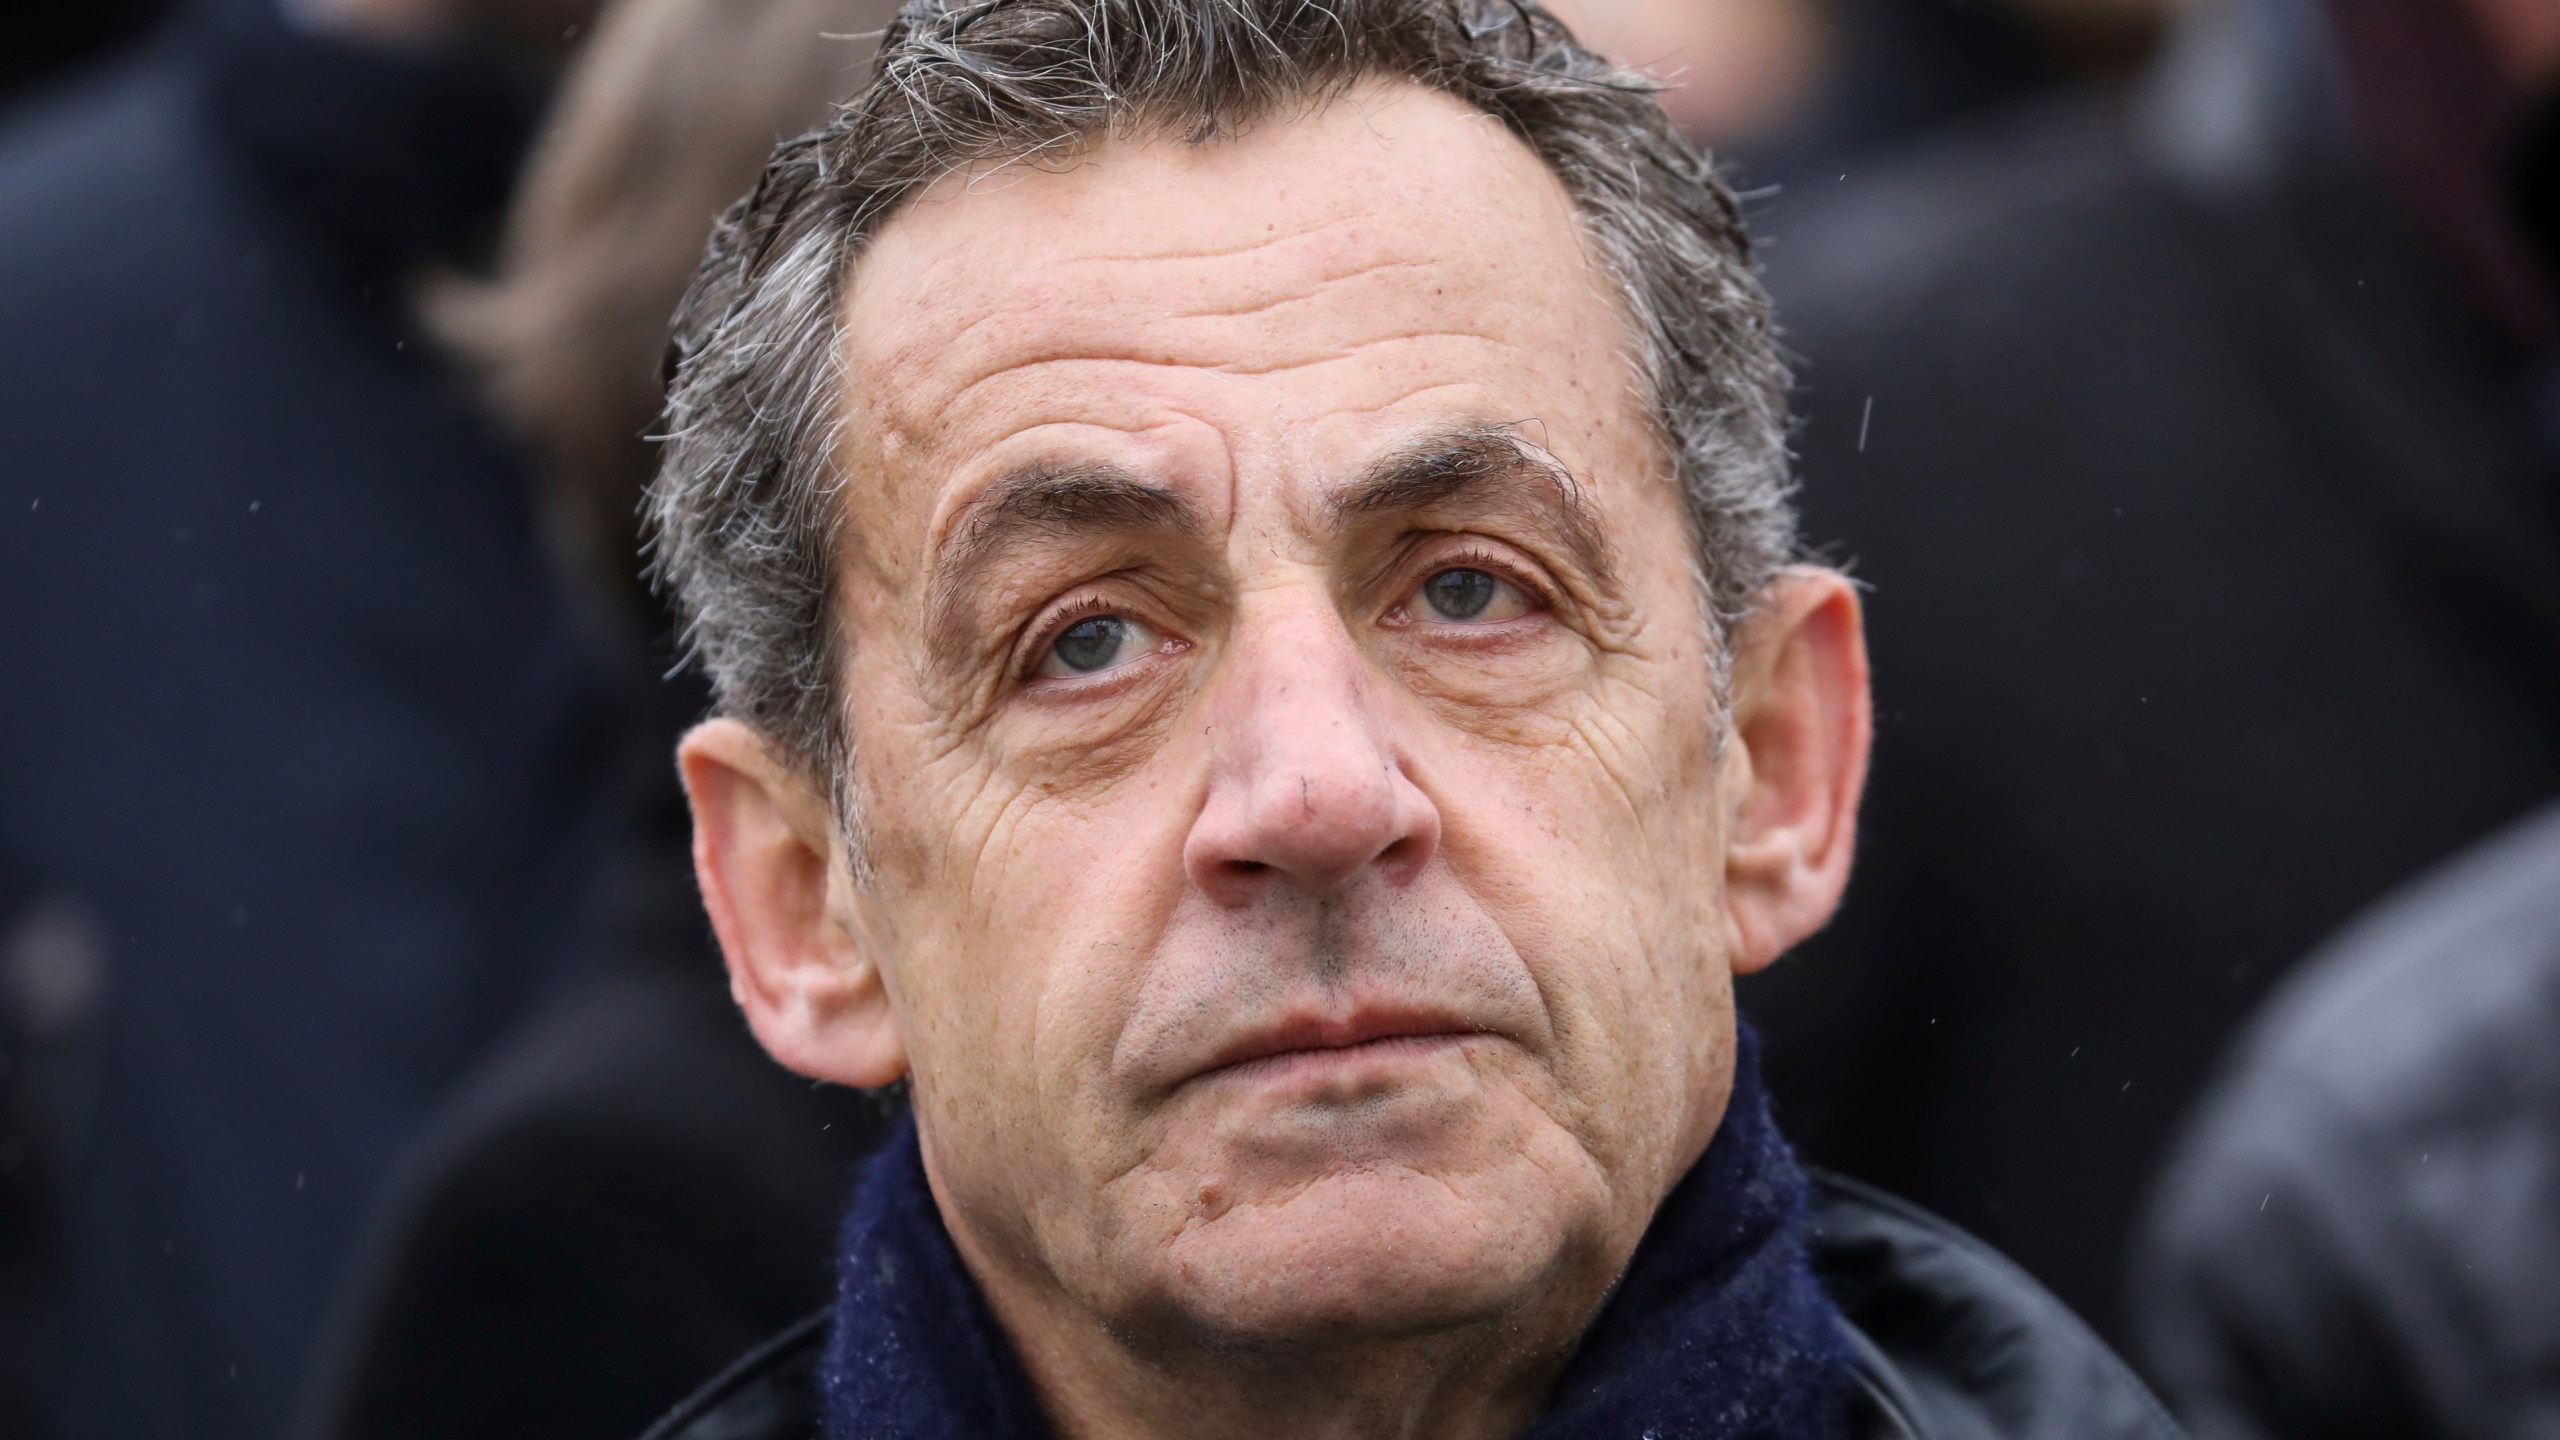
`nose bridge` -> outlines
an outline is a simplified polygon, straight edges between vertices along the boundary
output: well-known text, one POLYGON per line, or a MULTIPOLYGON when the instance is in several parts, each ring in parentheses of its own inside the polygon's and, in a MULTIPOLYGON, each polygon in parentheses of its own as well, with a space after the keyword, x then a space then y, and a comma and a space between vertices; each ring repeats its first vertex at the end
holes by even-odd
POLYGON ((1215 708, 1217 770, 1211 786, 1230 792, 1222 798, 1248 806, 1252 824, 1305 847, 1356 844, 1386 824, 1395 756, 1366 662, 1337 614, 1293 596, 1241 635, 1215 708))
POLYGON ((1208 718, 1212 729, 1209 792, 1186 848, 1187 867, 1202 886, 1232 901, 1280 880, 1317 893, 1337 889, 1377 863, 1391 881, 1408 879, 1437 844, 1437 813, 1405 772, 1382 682, 1327 596, 1269 593, 1243 618, 1214 685, 1208 718))

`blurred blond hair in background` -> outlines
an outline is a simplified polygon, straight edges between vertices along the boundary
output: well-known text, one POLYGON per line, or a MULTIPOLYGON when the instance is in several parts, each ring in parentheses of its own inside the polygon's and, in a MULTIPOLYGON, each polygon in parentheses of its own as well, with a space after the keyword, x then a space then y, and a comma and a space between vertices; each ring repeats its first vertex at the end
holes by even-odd
POLYGON ((775 142, 813 127, 866 77, 878 32, 894 11, 884 0, 621 0, 605 13, 565 83, 510 213, 494 278, 447 284, 430 301, 429 317, 446 342, 481 372, 494 405, 535 444, 549 473, 559 532, 582 575, 637 601, 646 594, 637 584, 635 506, 655 459, 645 435, 657 415, 669 318, 700 256, 714 218, 752 182, 775 142))
POLYGON ((665 622, 638 576, 636 500, 650 473, 669 318, 718 215, 753 182, 774 143, 813 126, 866 78, 877 32, 892 15, 883 0, 624 0, 610 7, 567 77, 507 221, 493 277, 446 281, 428 294, 431 321, 542 460, 552 537, 626 655, 617 796, 623 854, 599 923, 599 973, 511 1041, 448 1106, 431 1140, 412 1155, 332 1328, 340 1347, 313 1375, 299 1434, 312 1437, 627 1440, 698 1381, 827 1298, 833 1233, 853 1160, 869 1146, 880 1112, 857 1093, 814 1089, 771 1064, 740 1024, 692 888, 683 804, 669 760, 675 737, 707 701, 694 676, 670 676, 665 622))

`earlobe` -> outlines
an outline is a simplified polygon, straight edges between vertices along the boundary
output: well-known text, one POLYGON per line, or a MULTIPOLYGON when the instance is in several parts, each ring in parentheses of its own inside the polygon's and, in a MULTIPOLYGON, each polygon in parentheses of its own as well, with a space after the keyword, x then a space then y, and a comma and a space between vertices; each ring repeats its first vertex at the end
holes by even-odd
POLYGON ((1733 746, 1727 769, 1726 898, 1738 940, 1732 963, 1741 974, 1761 969, 1822 927, 1836 910, 1848 878, 1873 729, 1862 615, 1855 587, 1837 571, 1807 565, 1782 572, 1737 644, 1734 685, 1733 746))
POLYGON ((888 1084, 906 1073, 906 1057, 895 1018, 826 802, 803 774, 779 759, 755 728, 725 716, 699 724, 679 744, 679 763, 693 816, 696 878, 730 973, 732 990, 760 1042, 784 1066, 812 1077, 865 1088, 888 1084))

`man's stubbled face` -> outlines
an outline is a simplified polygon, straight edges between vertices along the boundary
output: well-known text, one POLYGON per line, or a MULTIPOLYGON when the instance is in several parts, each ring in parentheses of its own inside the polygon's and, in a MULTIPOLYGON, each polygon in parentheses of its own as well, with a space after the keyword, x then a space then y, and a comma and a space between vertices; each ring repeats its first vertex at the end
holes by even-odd
POLYGON ((929 1177, 972 1268, 1005 1278, 997 1304, 1086 1317, 1125 1337, 1269 1345, 1407 1334, 1597 1299, 1723 1113, 1733 1034, 1712 663, 1680 500, 1644 412, 1623 317, 1555 178, 1499 124, 1427 91, 1382 83, 1212 143, 1107 141, 1068 161, 951 178, 899 214, 863 258, 846 304, 845 684, 870 876, 855 907, 910 1061, 929 1177))

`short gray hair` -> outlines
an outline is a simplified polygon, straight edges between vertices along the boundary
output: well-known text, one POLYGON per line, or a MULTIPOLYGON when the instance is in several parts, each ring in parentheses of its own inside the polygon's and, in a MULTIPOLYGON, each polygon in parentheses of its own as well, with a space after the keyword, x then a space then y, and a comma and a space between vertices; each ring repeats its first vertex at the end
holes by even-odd
POLYGON ((863 248, 906 200, 945 176, 977 165, 1063 156, 1104 135, 1203 143, 1292 106, 1320 106, 1368 78, 1407 79, 1502 121, 1559 177, 1630 320, 1638 383, 1686 498, 1710 625, 1727 636, 1796 548, 1784 434, 1785 373, 1734 195, 1670 125, 1644 79, 1591 55, 1551 15, 1519 0, 910 0, 881 43, 873 83, 822 129, 779 146, 756 187, 724 216, 678 316, 661 470, 648 499, 655 576, 668 587, 724 712, 744 719, 827 788, 851 827, 835 579, 844 512, 835 458, 846 377, 840 301, 863 248))

